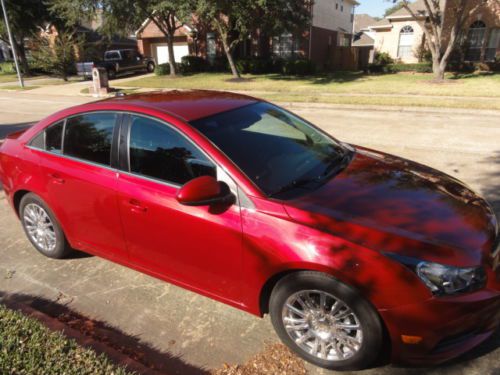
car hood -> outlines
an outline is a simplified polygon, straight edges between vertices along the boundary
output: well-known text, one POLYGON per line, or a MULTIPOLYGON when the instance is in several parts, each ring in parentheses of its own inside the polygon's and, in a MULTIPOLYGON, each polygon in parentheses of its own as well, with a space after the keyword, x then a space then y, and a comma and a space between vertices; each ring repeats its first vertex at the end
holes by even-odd
POLYGON ((403 255, 460 266, 478 264, 484 256, 490 253, 497 234, 496 218, 488 204, 461 182, 445 174, 425 166, 398 157, 358 147, 349 165, 338 175, 319 188, 286 202, 285 207, 291 218, 332 233, 338 236, 378 251, 398 253, 403 255))

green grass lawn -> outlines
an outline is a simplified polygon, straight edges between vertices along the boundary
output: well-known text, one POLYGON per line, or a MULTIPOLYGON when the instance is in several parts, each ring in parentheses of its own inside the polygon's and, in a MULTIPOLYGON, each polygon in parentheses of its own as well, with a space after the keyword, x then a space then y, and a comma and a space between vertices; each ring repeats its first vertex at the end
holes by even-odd
POLYGON ((500 109, 500 74, 463 76, 457 79, 448 79, 445 83, 439 84, 433 83, 431 74, 405 73, 378 75, 366 75, 360 72, 339 72, 334 74, 305 77, 289 77, 276 74, 262 75, 244 75, 242 81, 231 80, 231 75, 223 73, 204 73, 174 78, 167 76, 153 76, 141 78, 121 84, 120 86, 171 89, 213 89, 249 92, 264 98, 277 101, 313 102, 345 104, 387 105, 446 107, 465 108, 500 109))
POLYGON ((76 342, 67 338, 59 332, 51 332, 38 321, 6 308, 0 304, 0 374, 41 374, 45 375, 58 374, 76 375, 89 374, 127 375, 131 373, 112 364, 109 359, 102 355, 98 356, 94 351, 78 346, 76 342))

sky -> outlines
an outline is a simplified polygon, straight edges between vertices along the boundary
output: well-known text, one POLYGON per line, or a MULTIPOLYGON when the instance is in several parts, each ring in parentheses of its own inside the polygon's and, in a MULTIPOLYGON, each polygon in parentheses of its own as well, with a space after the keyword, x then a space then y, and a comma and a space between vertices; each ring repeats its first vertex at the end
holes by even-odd
POLYGON ((356 14, 362 14, 366 13, 372 16, 382 17, 386 9, 392 5, 392 2, 385 0, 357 0, 361 4, 356 9, 356 14))

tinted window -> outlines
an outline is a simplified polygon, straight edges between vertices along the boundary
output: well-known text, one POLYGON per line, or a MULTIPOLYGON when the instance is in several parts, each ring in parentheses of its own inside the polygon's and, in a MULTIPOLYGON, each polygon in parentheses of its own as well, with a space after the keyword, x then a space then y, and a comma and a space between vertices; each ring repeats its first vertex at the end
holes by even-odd
POLYGON ((132 59, 132 51, 130 50, 122 50, 121 53, 124 60, 128 60, 132 59))
POLYGON ((285 199, 294 194, 293 190, 307 191, 318 186, 329 178, 348 161, 349 151, 341 144, 320 132, 303 120, 284 110, 267 103, 258 103, 192 122, 193 126, 199 130, 217 146, 258 186, 267 194, 285 199))
POLYGON ((53 152, 60 153, 62 149, 62 136, 64 121, 61 121, 49 127, 45 130, 45 150, 53 152))
POLYGON ((31 140, 30 145, 32 147, 44 150, 45 148, 45 141, 44 136, 45 136, 44 132, 42 132, 39 134, 31 140))
POLYGON ((105 59, 108 60, 118 60, 120 59, 120 55, 119 52, 115 51, 105 52, 105 59))
POLYGON ((189 141, 177 132, 166 125, 145 117, 132 116, 132 124, 130 132, 130 166, 131 172, 181 185, 196 177, 205 175, 216 176, 215 166, 189 141))
POLYGON ((67 119, 64 141, 64 154, 93 162, 106 165, 110 164, 111 147, 112 137, 117 115, 113 113, 94 113, 72 117, 67 119))

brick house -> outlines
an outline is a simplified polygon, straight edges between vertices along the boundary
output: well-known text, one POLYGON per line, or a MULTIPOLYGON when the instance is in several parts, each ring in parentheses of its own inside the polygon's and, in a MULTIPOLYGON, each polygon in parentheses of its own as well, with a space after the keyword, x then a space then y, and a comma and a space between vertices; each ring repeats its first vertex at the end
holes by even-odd
MULTIPOLYGON (((254 31, 250 38, 242 42, 234 52, 236 58, 247 57, 267 57, 271 55, 287 58, 298 57, 308 58, 320 66, 326 65, 331 50, 337 46, 349 46, 351 42, 355 7, 358 3, 354 0, 316 0, 311 10, 312 18, 312 26, 296 34, 288 33, 272 37, 262 35, 259 30, 254 31)), ((175 61, 180 61, 183 56, 190 55, 197 55, 212 60, 218 56, 224 55, 216 34, 200 25, 193 22, 197 26, 184 25, 176 32, 174 44, 175 61)), ((167 39, 152 21, 146 20, 136 33, 140 52, 154 58, 159 64, 168 62, 167 39)))
MULTIPOLYGON (((412 11, 419 14, 418 19, 413 18, 405 8, 401 9, 372 25, 368 28, 374 32, 375 46, 376 51, 388 53, 391 57, 405 63, 414 63, 419 61, 419 51, 425 42, 424 33, 420 25, 425 19, 427 15, 423 0, 418 0, 411 4, 412 11)), ((470 62, 487 61, 493 61, 500 50, 500 3, 495 0, 470 0, 467 5, 472 9, 465 24, 466 28, 461 37, 461 43, 465 51, 463 59, 470 62)), ((448 0, 447 7, 452 7, 457 0, 448 0)), ((453 21, 453 17, 448 17, 449 22, 453 21)))

